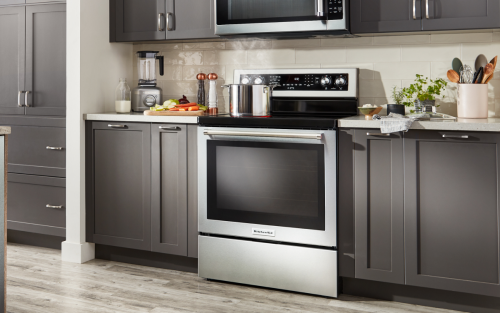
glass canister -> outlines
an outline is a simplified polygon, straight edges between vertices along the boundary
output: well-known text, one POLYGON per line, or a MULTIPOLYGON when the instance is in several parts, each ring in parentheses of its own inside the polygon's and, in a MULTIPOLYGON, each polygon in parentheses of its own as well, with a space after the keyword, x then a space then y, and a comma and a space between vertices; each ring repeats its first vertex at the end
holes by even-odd
POLYGON ((131 109, 131 90, 127 82, 126 78, 120 78, 119 83, 116 89, 115 96, 115 109, 117 113, 130 113, 131 109))

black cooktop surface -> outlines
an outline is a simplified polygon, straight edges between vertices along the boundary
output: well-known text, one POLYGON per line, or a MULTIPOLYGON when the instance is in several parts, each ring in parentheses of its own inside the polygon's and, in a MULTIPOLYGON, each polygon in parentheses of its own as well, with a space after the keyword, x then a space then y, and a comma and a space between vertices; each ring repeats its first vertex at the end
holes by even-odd
POLYGON ((199 116, 198 121, 201 126, 211 126, 234 127, 256 127, 279 128, 296 128, 327 129, 332 129, 337 127, 339 118, 348 117, 346 116, 319 117, 299 116, 283 116, 261 117, 232 117, 228 114, 220 114, 216 116, 199 116))

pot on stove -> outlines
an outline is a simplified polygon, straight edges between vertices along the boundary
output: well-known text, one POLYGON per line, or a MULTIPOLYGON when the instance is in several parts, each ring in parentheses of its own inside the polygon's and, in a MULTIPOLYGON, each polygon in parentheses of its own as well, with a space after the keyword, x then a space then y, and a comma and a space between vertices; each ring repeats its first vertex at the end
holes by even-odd
POLYGON ((271 101, 273 89, 280 85, 259 85, 237 84, 228 84, 221 87, 227 87, 229 90, 229 95, 230 115, 234 117, 271 117, 271 101))

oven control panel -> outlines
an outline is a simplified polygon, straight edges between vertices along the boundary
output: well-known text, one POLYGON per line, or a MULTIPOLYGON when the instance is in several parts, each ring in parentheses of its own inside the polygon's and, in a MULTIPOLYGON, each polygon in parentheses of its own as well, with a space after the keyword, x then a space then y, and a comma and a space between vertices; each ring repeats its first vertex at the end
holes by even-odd
POLYGON ((282 90, 317 91, 349 91, 349 74, 345 73, 333 73, 331 74, 254 74, 249 74, 240 76, 240 84, 259 84, 280 85, 274 88, 275 91, 282 90))

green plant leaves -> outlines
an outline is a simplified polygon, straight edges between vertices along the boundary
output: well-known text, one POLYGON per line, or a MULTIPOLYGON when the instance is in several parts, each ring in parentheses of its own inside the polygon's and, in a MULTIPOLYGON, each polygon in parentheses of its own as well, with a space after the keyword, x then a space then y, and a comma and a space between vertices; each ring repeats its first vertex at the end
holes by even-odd
MULTIPOLYGON (((440 78, 433 80, 423 76, 424 75, 416 74, 416 78, 413 84, 408 87, 403 88, 402 90, 405 100, 403 103, 404 105, 409 107, 414 106, 414 101, 417 99, 421 101, 430 100, 435 100, 436 96, 440 96, 443 91, 445 91, 447 84, 447 82, 440 78)), ((443 98, 445 97, 443 94, 443 98)))

